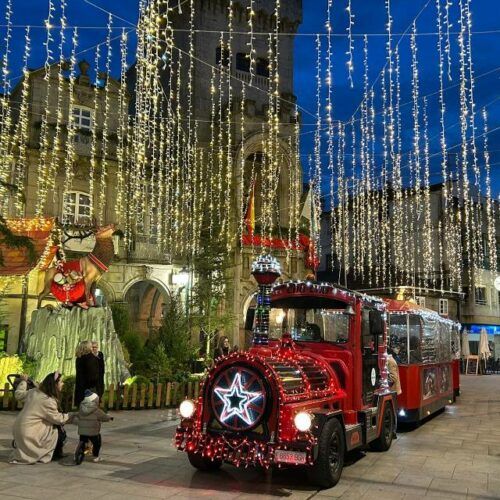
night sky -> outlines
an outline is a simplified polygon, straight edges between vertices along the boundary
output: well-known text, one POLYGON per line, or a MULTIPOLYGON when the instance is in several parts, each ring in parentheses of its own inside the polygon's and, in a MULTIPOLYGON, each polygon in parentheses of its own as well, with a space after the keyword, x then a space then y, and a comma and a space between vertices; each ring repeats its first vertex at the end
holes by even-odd
MULTIPOLYGON (((295 48, 295 92, 302 110, 302 145, 303 165, 307 169, 307 160, 313 149, 314 116, 316 108, 315 81, 316 70, 315 37, 306 34, 325 33, 326 0, 303 0, 303 22, 298 31, 305 35, 297 37, 295 48)), ((490 131, 500 126, 500 94, 499 89, 500 67, 500 33, 473 34, 472 50, 476 80, 475 91, 477 135, 482 134, 481 108, 488 105, 490 131)), ((354 40, 354 89, 349 88, 346 65, 347 37, 333 38, 333 97, 333 115, 336 120, 348 121, 362 100, 363 68, 363 41, 360 36, 354 40)), ((439 151, 439 116, 437 104, 438 77, 437 36, 418 36, 418 49, 421 96, 435 93, 428 97, 430 149, 431 154, 439 151)), ((402 33, 407 29, 417 14, 425 7, 417 21, 417 32, 436 32, 436 13, 435 0, 392 0, 393 33, 402 33)), ((459 78, 457 35, 451 35, 452 82, 445 80, 445 87, 454 86, 446 94, 447 115, 446 120, 448 147, 460 143, 458 86, 459 78)), ((352 33, 384 33, 386 22, 384 0, 352 0, 352 11, 356 17, 352 33)), ((500 11, 497 0, 472 0, 472 32, 500 30, 500 11)), ((82 0, 68 0, 67 12, 68 24, 72 26, 106 26, 107 14, 82 0)), ((47 2, 40 0, 13 0, 13 24, 21 25, 43 26, 47 13, 47 2)), ((132 28, 137 19, 138 0, 93 0, 93 3, 115 14, 114 23, 116 27, 132 28)), ((369 49, 370 83, 374 81, 385 63, 385 36, 369 36, 369 49)), ((19 81, 24 43, 24 28, 15 28, 12 34, 10 72, 13 86, 19 81)), ((402 103, 411 101, 411 81, 409 35, 400 42, 402 68, 401 77, 402 103)), ((488 135, 491 156, 492 186, 496 197, 500 191, 500 129, 488 135)), ((34 68, 43 65, 45 58, 44 29, 33 28, 33 47, 29 67, 34 68)), ((345 33, 348 19, 345 9, 348 0, 334 0, 333 33, 345 33)), ((79 45, 80 51, 106 39, 106 30, 80 29, 79 45)), ((412 132, 410 104, 403 109, 403 150, 411 149, 412 132)), ((431 181, 439 181, 439 154, 431 161, 431 181)), ((459 30, 456 20, 458 0, 452 0, 451 15, 454 31, 459 30)), ((115 45, 113 72, 118 77, 118 39, 115 45)), ((94 51, 90 50, 79 55, 93 62, 94 51)), ((483 165, 481 137, 478 141, 479 165, 483 165)), ((5 11, 6 0, 0 0, 0 8, 5 11)), ((136 39, 131 31, 130 46, 136 39)), ((449 151, 456 154, 460 148, 454 147, 449 151)), ((400 39, 400 35, 394 35, 394 44, 400 39)), ((53 31, 53 37, 58 40, 58 31, 53 31)), ((128 62, 133 63, 132 50, 128 62)), ((58 24, 58 10, 54 24, 58 24)), ((55 45, 54 54, 57 58, 57 49, 55 45)), ((2 39, 6 31, 2 27, 2 39)), ((2 42, 1 53, 5 50, 2 42)), ((66 38, 71 38, 69 30, 66 38)), ((69 44, 66 52, 69 56, 69 44)))

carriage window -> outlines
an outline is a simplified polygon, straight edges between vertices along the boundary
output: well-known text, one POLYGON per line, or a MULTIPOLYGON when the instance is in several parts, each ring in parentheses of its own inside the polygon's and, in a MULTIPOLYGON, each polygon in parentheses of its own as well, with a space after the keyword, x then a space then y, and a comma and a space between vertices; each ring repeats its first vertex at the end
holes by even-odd
POLYGON ((423 322, 424 327, 423 331, 421 348, 422 352, 422 363, 432 363, 437 361, 439 356, 438 351, 439 342, 438 333, 439 329, 437 323, 437 321, 433 318, 425 318, 423 322))
POLYGON ((390 315, 389 346, 394 352, 394 356, 397 362, 403 364, 414 363, 418 363, 422 361, 420 345, 421 321, 417 315, 397 314, 394 313, 390 315))
POLYGON ((270 313, 269 326, 269 330, 270 338, 276 339, 281 337, 282 333, 290 333, 292 337, 295 341, 306 341, 310 342, 323 341, 338 343, 344 343, 348 341, 349 323, 349 315, 344 314, 343 310, 323 309, 289 309, 273 308, 270 313))

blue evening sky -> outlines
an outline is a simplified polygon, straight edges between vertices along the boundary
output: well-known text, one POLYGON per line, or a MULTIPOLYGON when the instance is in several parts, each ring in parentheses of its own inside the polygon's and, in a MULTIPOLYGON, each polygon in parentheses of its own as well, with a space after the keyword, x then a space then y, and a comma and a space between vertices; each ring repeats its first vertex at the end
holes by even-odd
MULTIPOLYGON (((499 89, 500 67, 500 33, 473 34, 472 49, 476 79, 475 91, 477 135, 482 134, 483 125, 480 110, 484 106, 488 106, 490 131, 500 126, 500 94, 499 89)), ((354 44, 354 89, 350 88, 347 76, 346 63, 347 37, 333 38, 333 118, 347 122, 362 100, 363 56, 363 38, 356 38, 354 44)), ((428 98, 430 153, 439 153, 439 117, 437 101, 438 79, 437 36, 418 36, 418 49, 420 80, 420 95, 435 94, 428 98)), ((315 82, 316 67, 315 40, 314 36, 298 36, 295 45, 295 90, 300 106, 314 115, 316 109, 315 82)), ((393 32, 402 33, 407 29, 417 14, 423 10, 417 21, 417 32, 436 32, 436 13, 435 0, 392 0, 393 32)), ((445 81, 445 87, 451 87, 446 94, 447 115, 446 120, 448 148, 460 142, 458 87, 459 76, 457 35, 451 35, 452 81, 445 81)), ((355 21, 353 33, 384 33, 386 22, 384 0, 351 0, 355 21)), ((107 14, 83 0, 67 0, 67 23, 72 26, 106 26, 107 14)), ((474 32, 500 30, 500 11, 497 0, 472 0, 472 28, 474 32)), ((47 0, 13 0, 13 24, 42 26, 47 16, 47 0)), ((328 0, 303 0, 303 22, 298 31, 306 35, 319 32, 325 33, 326 5, 328 0)), ((138 0, 91 0, 97 5, 121 18, 114 17, 114 25, 131 28, 137 19, 138 0)), ((369 36, 369 73, 370 83, 375 80, 385 62, 385 37, 369 36)), ((411 77, 409 37, 403 37, 400 46, 402 67, 401 74, 402 103, 411 101, 411 77)), ((10 70, 13 86, 21 72, 21 63, 24 46, 24 30, 16 27, 13 31, 11 43, 10 70)), ((500 190, 500 129, 488 135, 491 159, 493 191, 497 197, 500 190)), ((314 117, 303 110, 302 146, 303 164, 307 169, 307 159, 313 148, 314 117)), ((44 29, 33 28, 33 47, 29 66, 33 68, 41 66, 45 60, 44 29)), ((333 27, 335 33, 345 33, 348 19, 345 10, 347 0, 333 0, 333 27)), ((106 38, 106 30, 80 29, 79 46, 81 52, 106 38)), ((403 108, 403 150, 412 149, 411 105, 403 108)), ((439 181, 439 154, 431 161, 431 181, 439 181)), ((457 13, 459 0, 452 0, 451 15, 454 31, 458 30, 457 13)), ((113 72, 117 77, 119 69, 118 40, 115 41, 113 72)), ((482 137, 478 140, 479 166, 483 166, 482 137)), ((95 51, 89 50, 78 56, 93 61, 95 51)), ((4 13, 6 0, 0 0, 0 11, 4 13)), ((58 41, 58 31, 53 31, 53 37, 58 41)), ((57 45, 53 45, 54 56, 57 57, 57 45)), ((5 43, 1 42, 1 52, 3 56, 5 43)), ((130 46, 135 42, 131 31, 130 46)), ((56 10, 54 24, 59 24, 56 10)), ((132 51, 128 63, 134 62, 132 51)), ((394 43, 401 37, 394 35, 394 43)), ((451 152, 460 152, 456 146, 451 152)), ((2 27, 2 39, 6 31, 2 27)))

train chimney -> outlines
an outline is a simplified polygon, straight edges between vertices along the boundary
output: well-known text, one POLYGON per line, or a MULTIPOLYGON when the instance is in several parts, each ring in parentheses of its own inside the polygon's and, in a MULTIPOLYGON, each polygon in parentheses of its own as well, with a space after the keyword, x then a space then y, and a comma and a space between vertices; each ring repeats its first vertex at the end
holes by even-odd
POLYGON ((259 286, 259 290, 257 298, 257 306, 255 314, 255 319, 253 331, 253 346, 269 345, 269 324, 270 302, 270 297, 273 284, 281 274, 281 269, 278 260, 270 255, 263 254, 256 259, 252 265, 252 273, 259 286))

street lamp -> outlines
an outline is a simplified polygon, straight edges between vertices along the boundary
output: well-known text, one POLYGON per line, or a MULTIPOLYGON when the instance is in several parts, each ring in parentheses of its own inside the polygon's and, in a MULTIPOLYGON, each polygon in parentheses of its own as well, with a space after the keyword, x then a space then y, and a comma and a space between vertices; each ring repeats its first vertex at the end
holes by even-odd
POLYGON ((189 273, 188 269, 184 266, 179 272, 173 275, 172 280, 173 284, 178 286, 181 287, 185 287, 188 285, 189 281, 189 273))
POLYGON ((189 318, 189 291, 190 277, 190 273, 187 267, 183 266, 181 270, 177 273, 173 275, 172 280, 173 284, 179 287, 179 295, 183 287, 185 290, 185 306, 186 318, 189 318))

